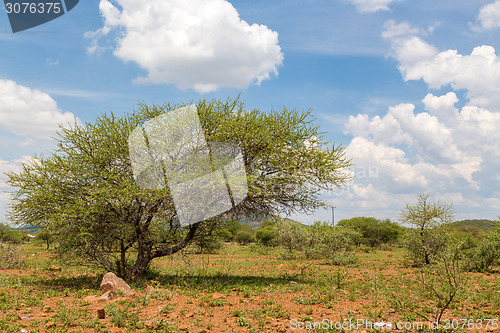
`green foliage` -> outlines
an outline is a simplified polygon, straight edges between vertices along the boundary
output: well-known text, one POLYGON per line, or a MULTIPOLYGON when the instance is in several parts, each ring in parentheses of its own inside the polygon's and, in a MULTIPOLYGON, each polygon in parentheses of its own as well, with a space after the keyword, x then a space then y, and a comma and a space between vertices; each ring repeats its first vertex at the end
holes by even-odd
POLYGON ((475 247, 470 247, 466 253, 466 261, 465 265, 468 270, 483 271, 490 269, 490 267, 500 263, 500 226, 485 235, 480 243, 475 247))
POLYGON ((242 223, 237 219, 230 219, 225 221, 220 224, 220 228, 215 231, 216 235, 220 238, 227 242, 235 241, 234 237, 235 237, 236 233, 242 228, 242 223))
POLYGON ((218 233, 221 223, 210 223, 199 226, 199 232, 198 236, 193 241, 193 242, 197 249, 196 253, 203 253, 207 254, 214 253, 223 248, 224 244, 221 238, 218 233))
MULTIPOLYGON (((169 188, 150 190, 139 188, 134 180, 129 157, 128 137, 135 128, 154 118, 184 106, 139 104, 132 114, 117 115, 110 113, 99 116, 94 123, 75 124, 71 127, 61 128, 56 139, 57 149, 51 154, 23 164, 20 173, 7 173, 9 185, 16 188, 10 218, 13 222, 41 227, 51 231, 57 252, 62 256, 98 265, 128 280, 141 279, 153 259, 178 252, 199 238, 206 237, 204 225, 212 232, 221 218, 217 217, 185 227, 180 226, 169 188)), ((201 102, 196 105, 207 142, 227 142, 239 146, 243 154, 247 177, 248 195, 231 213, 246 215, 309 212, 326 205, 318 197, 321 190, 333 190, 346 184, 350 177, 345 170, 350 164, 342 147, 323 142, 317 126, 312 123, 311 111, 300 112, 284 108, 277 111, 264 112, 256 109, 248 110, 237 100, 201 102), (305 146, 304 141, 315 136, 320 139, 316 147, 305 146)))
POLYGON ((304 226, 299 223, 290 221, 286 221, 279 224, 277 228, 277 240, 279 244, 283 245, 288 252, 288 256, 293 257, 296 251, 309 259, 329 259, 332 264, 341 264, 354 263, 355 259, 349 253, 360 240, 360 234, 356 231, 348 228, 340 227, 333 227, 327 223, 320 222, 316 222, 311 226, 304 226))
POLYGON ((134 329, 138 329, 143 328, 143 322, 139 318, 138 313, 139 311, 131 308, 132 305, 129 303, 123 308, 118 307, 115 303, 112 303, 107 305, 105 309, 110 318, 111 322, 116 326, 121 328, 134 329))
POLYGON ((382 244, 393 243, 397 241, 400 234, 402 234, 403 228, 396 223, 386 220, 381 221, 372 217, 355 217, 353 218, 340 220, 337 225, 355 230, 361 234, 361 239, 362 243, 371 247, 379 246, 382 244))
POLYGON ((47 249, 49 249, 51 244, 52 244, 54 237, 50 231, 44 228, 37 233, 36 238, 39 241, 43 242, 46 246, 47 249))
POLYGON ((477 240, 481 239, 484 236, 485 232, 484 230, 474 226, 462 226, 456 227, 456 225, 452 224, 452 228, 453 226, 455 228, 457 232, 459 232, 463 234, 467 234, 476 239, 477 240))
POLYGON ((27 240, 27 234, 21 231, 15 230, 14 230, 5 224, 1 223, 0 224, 0 242, 6 242, 14 244, 19 244, 27 240))
POLYGON ((467 219, 463 220, 452 222, 452 226, 457 228, 464 227, 472 227, 480 229, 486 232, 490 231, 495 228, 498 227, 500 222, 486 219, 467 219))
POLYGON ((220 239, 226 242, 230 242, 232 241, 234 236, 229 230, 225 228, 222 228, 215 231, 215 235, 220 239))
POLYGON ((359 232, 348 228, 338 227, 333 227, 328 223, 315 222, 311 227, 312 235, 312 242, 309 248, 312 250, 305 253, 309 253, 308 257, 315 258, 323 258, 334 259, 340 254, 353 249, 355 245, 359 244, 361 236, 359 232))
POLYGON ((295 251, 303 252, 305 248, 309 245, 310 241, 310 234, 306 228, 306 227, 295 221, 288 220, 282 222, 278 224, 277 229, 277 239, 278 243, 284 247, 288 251, 288 256, 293 257, 295 251))
POLYGON ((450 232, 448 227, 453 217, 453 207, 441 201, 431 202, 428 195, 420 194, 417 203, 413 205, 407 203, 400 216, 400 221, 411 225, 411 229, 407 230, 406 236, 404 242, 408 250, 408 256, 416 265, 425 264, 429 264, 437 257, 439 252, 445 249, 449 241, 448 237, 450 232))
POLYGON ((255 242, 255 238, 254 233, 251 227, 247 225, 243 224, 238 231, 234 234, 234 239, 238 244, 243 245, 244 245, 255 242))
POLYGON ((464 273, 461 264, 460 258, 458 254, 460 250, 453 246, 449 246, 446 250, 442 252, 440 257, 436 259, 432 265, 425 265, 421 270, 419 277, 419 281, 423 287, 424 297, 433 301, 435 306, 434 318, 428 318, 429 321, 434 321, 439 323, 445 310, 449 308, 453 302, 455 302, 464 295, 467 278, 464 273))
POLYGON ((276 230, 275 223, 270 221, 266 221, 256 230, 255 235, 256 238, 259 243, 266 246, 274 246, 275 244, 275 239, 277 231, 276 230))
POLYGON ((450 236, 452 232, 449 228, 443 227, 433 227, 435 228, 422 230, 411 229, 407 229, 403 237, 403 244, 406 248, 408 252, 407 253, 406 258, 412 262, 414 266, 419 266, 423 264, 429 264, 438 257, 443 250, 450 244, 451 240, 450 236))

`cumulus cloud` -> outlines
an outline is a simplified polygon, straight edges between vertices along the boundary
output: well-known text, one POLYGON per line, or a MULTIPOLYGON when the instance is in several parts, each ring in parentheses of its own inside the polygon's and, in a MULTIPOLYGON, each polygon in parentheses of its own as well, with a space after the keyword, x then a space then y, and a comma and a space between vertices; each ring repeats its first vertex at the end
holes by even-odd
POLYGON ((354 4, 358 10, 359 12, 366 13, 372 13, 381 10, 389 10, 389 5, 398 0, 350 0, 350 2, 354 4))
POLYGON ((182 89, 190 88, 202 93, 214 91, 221 87, 230 87, 245 88, 252 84, 258 84, 278 73, 278 67, 282 64, 283 56, 278 41, 278 33, 263 25, 254 24, 250 25, 239 17, 238 11, 226 0, 193 0, 188 2, 180 0, 165 1, 161 0, 140 1, 132 0, 101 0, 99 6, 105 25, 96 32, 90 32, 85 35, 92 39, 88 52, 95 52, 98 48, 97 39, 116 31, 117 35, 114 55, 126 62, 131 61, 136 63, 147 72, 147 76, 138 78, 137 83, 174 84, 182 89))
POLYGON ((495 50, 492 46, 486 45, 475 47, 469 55, 463 55, 452 49, 440 51, 434 46, 426 42, 420 37, 416 35, 416 31, 409 28, 401 29, 404 33, 394 34, 394 23, 388 23, 382 35, 391 41, 394 58, 399 62, 399 69, 405 81, 422 80, 432 89, 438 89, 449 85, 455 90, 466 90, 469 103, 476 106, 493 108, 500 103, 500 58, 496 55, 495 50))
MULTIPOLYGON (((390 107, 386 115, 370 117, 365 114, 350 117, 346 125, 346 134, 352 134, 354 138, 347 148, 348 154, 359 168, 377 168, 377 177, 355 177, 356 187, 373 186, 376 190, 388 193, 417 193, 422 192, 439 193, 448 199, 454 198, 464 205, 471 207, 478 200, 491 203, 487 208, 493 211, 499 193, 500 175, 497 168, 500 163, 500 151, 497 146, 500 141, 500 113, 476 106, 466 105, 459 110, 455 105, 459 101, 454 91, 438 96, 428 93, 422 101, 426 111, 416 113, 415 105, 406 103, 390 107)), ((354 199, 363 201, 360 191, 354 199)))
POLYGON ((370 137, 374 142, 390 144, 396 145, 403 144, 409 147, 413 147, 422 157, 439 163, 448 161, 457 162, 463 159, 463 154, 453 142, 452 132, 434 116, 427 113, 422 113, 414 114, 415 105, 406 103, 389 108, 389 112, 382 118, 377 116, 370 120, 367 115, 351 116, 346 126, 347 130, 355 136, 370 137))
POLYGON ((484 6, 480 10, 477 19, 479 23, 479 26, 474 26, 473 29, 477 31, 478 30, 485 30, 496 29, 500 28, 500 0, 494 2, 484 6))
POLYGON ((359 172, 354 171, 354 183, 345 191, 331 200, 339 206, 353 208, 358 207, 363 208, 363 215, 379 212, 383 206, 385 212, 395 216, 405 202, 414 201, 416 193, 431 193, 433 198, 453 202, 462 214, 459 218, 493 218, 498 215, 500 179, 498 168, 500 164, 500 106, 500 59, 492 46, 484 45, 476 47, 468 54, 461 54, 456 50, 442 50, 423 40, 433 29, 418 29, 405 22, 386 21, 382 34, 391 44, 391 56, 397 60, 399 69, 405 81, 422 80, 431 90, 448 89, 445 93, 429 92, 422 100, 422 104, 402 103, 388 107, 384 114, 372 116, 365 113, 350 116, 345 125, 345 134, 354 136, 346 150, 359 172), (456 90, 465 92, 464 100, 460 102, 456 90), (370 177, 362 170, 376 170, 370 177))
POLYGON ((20 85, 13 81, 0 79, 0 130, 5 130, 17 135, 26 136, 44 139, 48 139, 55 134, 58 128, 58 124, 74 123, 75 117, 71 112, 64 112, 59 109, 56 102, 46 93, 20 85))

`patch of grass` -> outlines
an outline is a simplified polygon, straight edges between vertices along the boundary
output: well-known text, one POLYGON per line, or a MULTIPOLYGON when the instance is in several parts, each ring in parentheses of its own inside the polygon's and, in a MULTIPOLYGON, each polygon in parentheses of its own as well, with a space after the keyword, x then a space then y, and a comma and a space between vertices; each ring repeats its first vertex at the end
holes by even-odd
POLYGON ((273 306, 265 307, 263 312, 272 317, 278 318, 282 318, 287 319, 290 317, 290 314, 283 306, 279 305, 271 305, 273 306))
POLYGON ((135 329, 139 329, 143 328, 143 321, 139 319, 138 312, 136 309, 131 309, 131 305, 129 304, 121 308, 114 303, 106 305, 105 311, 109 316, 112 323, 116 326, 120 328, 135 329))
POLYGON ((246 317, 242 316, 237 318, 235 322, 239 325, 237 326, 251 328, 252 326, 250 322, 246 317))

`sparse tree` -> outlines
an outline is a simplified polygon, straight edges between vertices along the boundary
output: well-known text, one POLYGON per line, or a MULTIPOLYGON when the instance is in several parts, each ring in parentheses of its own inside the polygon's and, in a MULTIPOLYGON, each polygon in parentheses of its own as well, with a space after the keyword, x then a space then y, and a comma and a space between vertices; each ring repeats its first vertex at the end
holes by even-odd
MULTIPOLYGON (((148 121, 178 108, 178 106, 140 104, 133 113, 120 116, 112 113, 99 116, 95 122, 60 129, 55 152, 50 155, 22 165, 21 172, 8 174, 8 184, 16 188, 9 218, 16 223, 50 228, 58 254, 99 265, 129 280, 137 280, 142 277, 153 259, 176 253, 200 237, 216 229, 221 218, 216 217, 181 228, 169 188, 148 190, 139 187, 134 181, 127 140, 134 129, 148 121)), ((351 177, 344 171, 350 164, 343 147, 325 142, 311 118, 311 111, 300 112, 284 108, 276 111, 264 112, 256 109, 246 110, 238 100, 222 101, 201 101, 196 105, 207 142, 225 142, 240 146, 247 175, 248 195, 231 213, 249 215, 254 213, 275 214, 279 213, 310 212, 326 204, 317 197, 321 190, 330 190, 344 186, 351 177), (312 137, 318 138, 314 146, 306 146, 303 141, 312 137)))
POLYGON ((408 230, 406 242, 407 247, 414 260, 417 264, 421 263, 430 264, 433 258, 438 252, 446 247, 446 241, 447 233, 445 229, 446 225, 452 222, 454 212, 452 206, 440 201, 433 202, 429 200, 429 195, 419 194, 417 204, 407 204, 400 215, 399 220, 404 223, 411 225, 412 229, 408 230))

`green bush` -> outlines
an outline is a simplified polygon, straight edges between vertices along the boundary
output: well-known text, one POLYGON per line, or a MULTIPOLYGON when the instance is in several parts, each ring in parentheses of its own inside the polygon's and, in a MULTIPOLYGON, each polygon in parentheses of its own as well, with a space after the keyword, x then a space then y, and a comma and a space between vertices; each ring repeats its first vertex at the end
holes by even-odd
POLYGON ((272 226, 264 226, 266 227, 261 227, 255 232, 255 236, 258 242, 263 245, 268 246, 274 246, 275 244, 276 229, 272 226))
POLYGON ((230 242, 232 241, 234 236, 228 229, 224 228, 217 230, 214 234, 219 238, 226 242, 230 242))
POLYGON ((293 258, 296 252, 302 253, 306 248, 310 245, 312 236, 310 230, 305 226, 295 221, 286 220, 282 222, 277 225, 276 239, 277 243, 283 246, 287 251, 287 257, 293 258))
POLYGON ((313 247, 313 256, 316 258, 327 258, 333 261, 338 261, 338 257, 345 257, 349 251, 352 251, 356 245, 360 243, 361 234, 354 230, 342 227, 332 227, 325 223, 315 223, 313 226, 313 235, 314 242, 313 247))
POLYGON ((251 227, 247 225, 241 225, 241 228, 235 233, 234 238, 234 239, 238 244, 243 245, 255 242, 255 238, 254 233, 251 227))
POLYGON ((467 250, 465 257, 465 265, 466 269, 473 271, 482 271, 489 270, 493 266, 500 263, 500 226, 484 236, 482 240, 476 247, 472 247, 467 250))
POLYGON ((224 243, 223 242, 220 238, 214 237, 209 237, 205 238, 199 238, 195 240, 194 244, 196 245, 197 249, 197 253, 211 254, 216 252, 224 247, 224 243))
POLYGON ((6 225, 4 224, 0 224, 0 242, 6 242, 14 244, 19 244, 27 240, 27 235, 21 231, 13 230, 6 225))
POLYGON ((304 226, 298 223, 288 221, 278 225, 277 236, 278 242, 284 246, 288 251, 289 257, 293 257, 295 251, 310 259, 328 259, 333 263, 347 262, 351 263, 355 261, 349 253, 360 241, 361 235, 356 231, 348 228, 340 227, 331 227, 328 223, 316 222, 310 226, 304 226))
POLYGON ((403 228, 396 223, 386 220, 381 221, 372 217, 355 217, 353 218, 340 220, 337 225, 343 227, 345 227, 356 231, 361 234, 360 242, 371 247, 376 247, 382 244, 395 243, 402 232, 403 228))
POLYGON ((412 229, 408 229, 404 235, 403 243, 407 250, 406 259, 412 262, 413 266, 419 266, 427 263, 426 260, 434 261, 452 242, 451 237, 451 231, 445 227, 435 227, 435 228, 423 230, 412 229))

